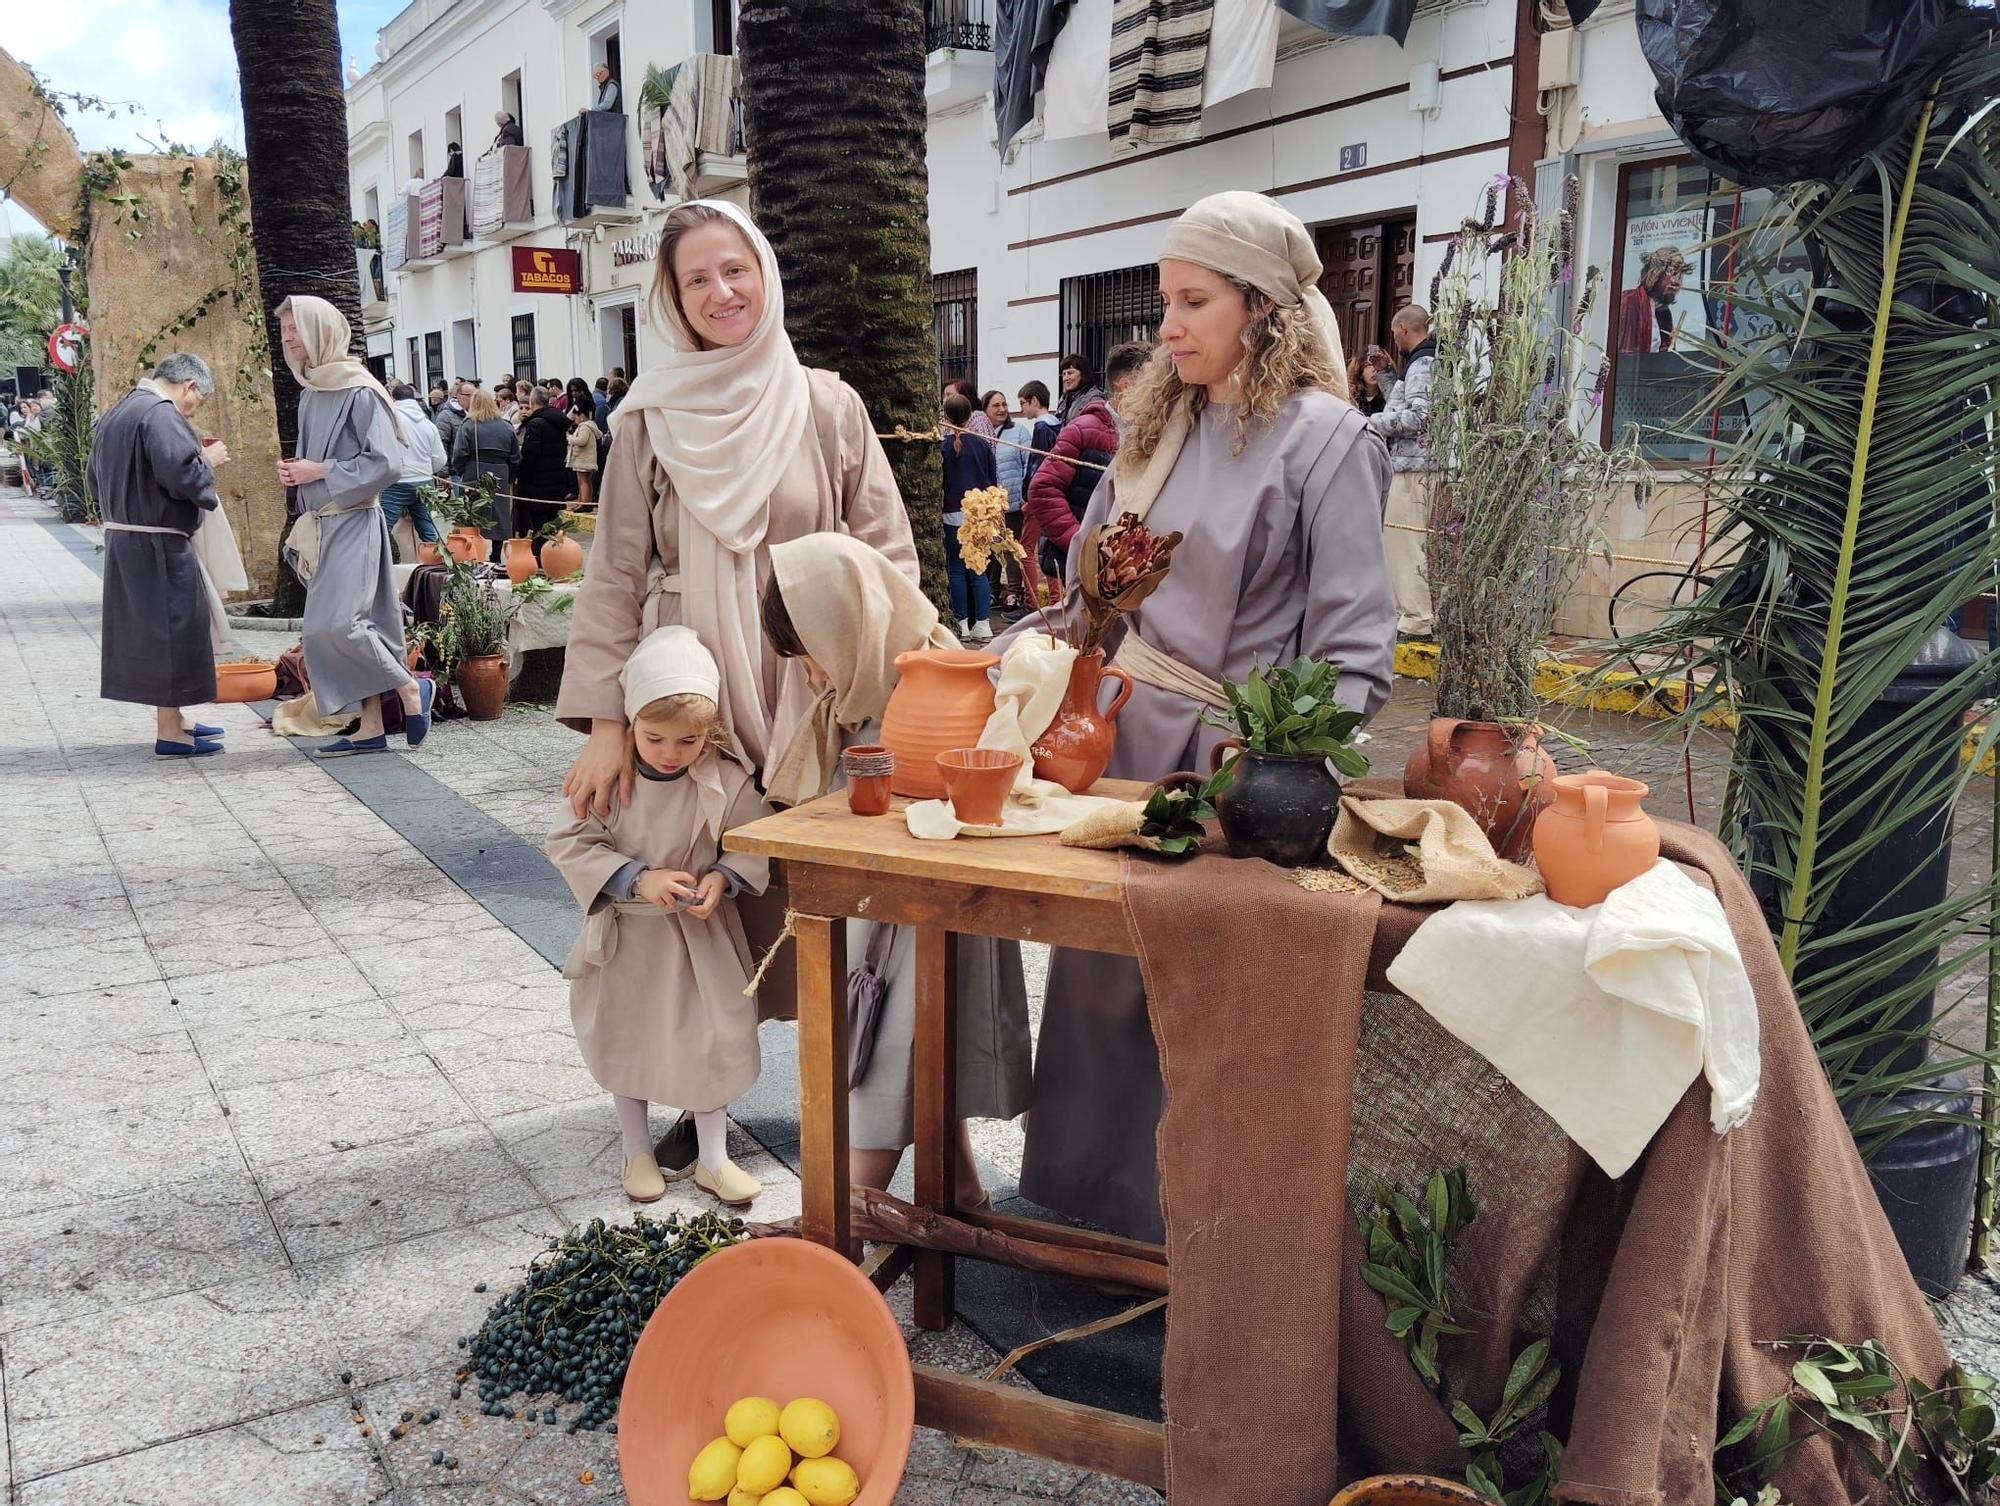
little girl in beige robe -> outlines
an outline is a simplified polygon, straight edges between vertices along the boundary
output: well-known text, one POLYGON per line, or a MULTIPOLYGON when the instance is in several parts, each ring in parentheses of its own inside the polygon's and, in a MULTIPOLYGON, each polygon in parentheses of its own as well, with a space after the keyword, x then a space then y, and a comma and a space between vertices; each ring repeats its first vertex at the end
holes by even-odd
POLYGON ((571 1015, 579 1047, 592 1076, 617 1099, 625 1157, 621 1180, 632 1200, 650 1203, 664 1194, 666 1183, 653 1152, 646 1107, 655 1100, 692 1112, 700 1154, 692 1169, 697 1185, 732 1207, 750 1203, 760 1184, 726 1157, 726 1105, 753 1087, 760 1069, 755 1001, 745 995, 752 958, 733 899, 740 892, 761 893, 768 880, 768 860, 737 855, 721 860, 722 834, 767 812, 750 774, 726 749, 718 728, 716 662, 688 627, 674 626, 652 632, 634 651, 622 677, 634 744, 634 794, 605 817, 574 819, 566 805, 545 846, 588 916, 563 972, 571 982, 571 1015))

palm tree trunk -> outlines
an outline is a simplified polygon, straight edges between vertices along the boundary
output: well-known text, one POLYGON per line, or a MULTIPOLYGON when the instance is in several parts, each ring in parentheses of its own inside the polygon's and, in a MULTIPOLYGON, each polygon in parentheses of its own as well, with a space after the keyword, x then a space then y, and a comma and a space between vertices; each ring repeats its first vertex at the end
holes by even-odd
MULTIPOLYGON (((265 316, 281 454, 295 453, 299 388, 282 355, 276 313, 277 305, 293 294, 312 294, 330 301, 347 317, 358 354, 363 339, 358 286, 353 259, 345 107, 335 0, 230 0, 231 29, 239 68, 254 246, 265 316)), ((282 559, 274 614, 293 617, 302 608, 304 589, 282 559)))
MULTIPOLYGON (((788 328, 804 362, 837 371, 858 390, 879 432, 935 429, 939 398, 932 309, 927 203, 924 3, 920 0, 748 0, 741 6, 738 37, 753 212, 774 246, 784 278, 788 328)), ((926 592, 948 613, 940 505, 942 482, 935 444, 889 440, 885 444, 913 528, 926 592)))

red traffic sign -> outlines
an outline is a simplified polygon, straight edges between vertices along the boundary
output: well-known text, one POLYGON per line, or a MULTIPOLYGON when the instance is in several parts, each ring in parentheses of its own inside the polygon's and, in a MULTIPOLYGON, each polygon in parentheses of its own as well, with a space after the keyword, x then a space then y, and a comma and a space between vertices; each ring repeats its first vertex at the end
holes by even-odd
POLYGON ((87 327, 77 323, 64 323, 52 332, 48 342, 49 357, 53 365, 64 374, 75 374, 80 368, 84 343, 87 336, 87 327))

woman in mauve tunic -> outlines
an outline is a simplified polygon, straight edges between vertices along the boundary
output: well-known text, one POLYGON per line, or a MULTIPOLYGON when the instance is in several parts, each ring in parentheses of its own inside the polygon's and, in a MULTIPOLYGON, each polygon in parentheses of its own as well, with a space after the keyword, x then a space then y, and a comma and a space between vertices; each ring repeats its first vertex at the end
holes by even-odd
MULTIPOLYGON (((1371 716, 1388 700, 1396 613, 1382 546, 1382 513, 1391 471, 1386 451, 1348 400, 1339 336, 1316 283, 1322 267, 1299 220, 1261 194, 1223 193, 1198 203, 1171 229, 1159 264, 1165 310, 1157 352, 1120 409, 1124 432, 1113 469, 1096 491, 1071 550, 1070 579, 1087 531, 1136 510, 1151 531, 1184 533, 1165 582, 1113 633, 1106 650, 1137 682, 1121 718, 1109 777, 1150 780, 1185 767, 1204 771, 1224 731, 1203 722, 1202 712, 1220 701, 1218 680, 1242 680, 1253 667, 1310 655, 1340 665, 1339 700, 1371 716)), ((1027 1128, 1022 1193, 1033 1201, 1133 1237, 1160 1240, 1155 1141, 1163 1092, 1138 964, 1130 959, 1059 949, 1052 960, 1027 1128)))

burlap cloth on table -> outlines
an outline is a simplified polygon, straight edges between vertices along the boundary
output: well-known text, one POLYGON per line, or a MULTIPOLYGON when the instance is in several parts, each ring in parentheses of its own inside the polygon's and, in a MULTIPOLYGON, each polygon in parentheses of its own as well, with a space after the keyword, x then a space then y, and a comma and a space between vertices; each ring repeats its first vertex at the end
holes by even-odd
MULTIPOLYGON (((1429 911, 1363 894, 1307 893, 1270 865, 1206 857, 1184 865, 1127 859, 1125 884, 1168 1095, 1158 1137, 1161 1198, 1174 1283, 1162 1377, 1171 1500, 1204 1505, 1255 1496, 1278 1506, 1322 1506, 1341 1482, 1381 1469, 1420 1469, 1459 1477, 1466 1461, 1451 1424, 1384 1327, 1382 1300, 1360 1281, 1353 1210, 1378 1177, 1412 1189, 1435 1168, 1466 1165, 1480 1213, 1455 1247, 1448 1279, 1476 1333, 1442 1344, 1447 1393, 1490 1416, 1513 1354, 1546 1333, 1564 1369, 1548 1426, 1568 1442, 1557 1499, 1596 1506, 1684 1506, 1711 1501, 1710 1467, 1718 1414, 1732 1420, 1788 1385, 1791 1358, 1758 1345, 1793 1333, 1880 1340, 1906 1370, 1934 1381, 1950 1361, 1895 1242, 1820 1070, 1757 904, 1724 847, 1698 829, 1663 821, 1663 852, 1717 892, 1757 992, 1763 1087, 1750 1121, 1725 1138, 1710 1131, 1706 1082, 1697 1078, 1633 1171, 1612 1184, 1506 1081, 1403 998, 1365 993, 1429 911)), ((1814 1504, 1865 1498, 1871 1477, 1816 1435, 1796 1444, 1777 1478, 1786 1500, 1814 1504)))

